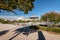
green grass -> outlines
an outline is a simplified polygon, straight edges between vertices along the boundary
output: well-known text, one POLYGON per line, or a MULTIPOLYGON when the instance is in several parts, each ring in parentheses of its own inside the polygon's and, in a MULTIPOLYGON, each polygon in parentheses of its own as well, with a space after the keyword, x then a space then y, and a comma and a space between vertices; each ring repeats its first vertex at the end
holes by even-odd
POLYGON ((43 30, 46 31, 47 27, 41 26, 39 26, 39 30, 43 30))
POLYGON ((57 33, 60 33, 60 28, 56 27, 49 27, 39 26, 39 30, 49 31, 57 33))

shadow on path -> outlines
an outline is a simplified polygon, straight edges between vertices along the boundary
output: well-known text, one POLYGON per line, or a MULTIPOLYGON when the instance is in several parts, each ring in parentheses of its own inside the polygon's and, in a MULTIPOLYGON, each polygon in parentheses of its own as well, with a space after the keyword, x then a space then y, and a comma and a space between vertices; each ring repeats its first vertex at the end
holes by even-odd
POLYGON ((5 31, 0 31, 0 36, 1 36, 7 33, 9 30, 3 30, 5 31))
POLYGON ((27 36, 31 33, 37 32, 37 30, 33 30, 29 28, 29 26, 21 28, 19 28, 13 31, 14 32, 16 33, 13 34, 15 36, 11 37, 9 40, 12 40, 13 39, 21 33, 22 33, 22 34, 27 36), (15 35, 14 34, 17 34, 15 35))
POLYGON ((38 40, 46 40, 42 32, 40 31, 38 31, 38 40))

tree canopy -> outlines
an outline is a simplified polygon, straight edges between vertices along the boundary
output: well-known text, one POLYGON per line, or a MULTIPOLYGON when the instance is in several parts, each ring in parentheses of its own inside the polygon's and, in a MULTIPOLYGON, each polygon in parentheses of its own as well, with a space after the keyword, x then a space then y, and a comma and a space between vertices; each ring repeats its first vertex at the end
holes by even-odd
POLYGON ((30 11, 34 8, 34 4, 32 3, 36 0, 0 0, 0 10, 4 10, 12 12, 15 12, 12 10, 17 10, 24 11, 24 13, 28 13, 28 11, 30 11))
POLYGON ((56 12, 49 12, 41 16, 41 20, 44 21, 45 21, 48 22, 46 21, 52 22, 56 22, 54 23, 60 22, 60 14, 56 12))

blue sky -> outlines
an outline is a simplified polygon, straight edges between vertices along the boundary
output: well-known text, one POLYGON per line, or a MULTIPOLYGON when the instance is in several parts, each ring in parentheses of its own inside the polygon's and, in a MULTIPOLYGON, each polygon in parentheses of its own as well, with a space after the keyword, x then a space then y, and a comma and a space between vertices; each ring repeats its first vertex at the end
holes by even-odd
MULTIPOLYGON (((60 12, 60 0, 35 0, 34 5, 34 7, 32 11, 28 11, 30 12, 28 14, 24 14, 24 13, 25 12, 16 10, 16 12, 18 15, 17 16, 25 16, 24 17, 28 16, 28 17, 32 15, 36 15, 36 16, 40 17, 47 12, 53 11, 60 12)), ((6 16, 8 15, 9 16, 15 16, 17 15, 12 14, 14 13, 9 13, 3 11, 0 13, 0 17, 1 16, 7 15, 6 16)))

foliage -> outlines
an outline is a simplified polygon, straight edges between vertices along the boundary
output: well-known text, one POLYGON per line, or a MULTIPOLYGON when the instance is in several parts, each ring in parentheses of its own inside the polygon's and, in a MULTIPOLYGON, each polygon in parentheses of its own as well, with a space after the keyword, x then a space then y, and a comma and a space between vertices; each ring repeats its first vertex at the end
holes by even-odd
POLYGON ((4 10, 12 12, 16 14, 14 11, 15 10, 25 11, 24 12, 24 13, 28 13, 28 11, 30 11, 34 8, 34 4, 32 3, 36 0, 0 0, 0 10, 4 10))
POLYGON ((18 23, 23 23, 27 21, 24 20, 18 20, 18 23))
POLYGON ((58 27, 49 27, 39 26, 39 30, 49 31, 57 33, 60 33, 60 28, 58 27))
POLYGON ((43 26, 39 26, 39 30, 43 30, 46 31, 47 27, 43 26))
POLYGON ((45 21, 48 22, 46 21, 50 22, 54 22, 55 23, 60 22, 60 14, 56 12, 49 12, 41 16, 41 21, 45 21))
POLYGON ((7 24, 11 24, 16 22, 18 21, 13 20, 15 21, 4 20, 5 19, 0 19, 0 23, 7 24))
POLYGON ((35 25, 31 25, 30 28, 33 30, 38 30, 39 28, 39 27, 35 25))
POLYGON ((60 28, 56 28, 52 27, 54 28, 48 28, 47 31, 52 31, 53 32, 60 33, 60 28))

